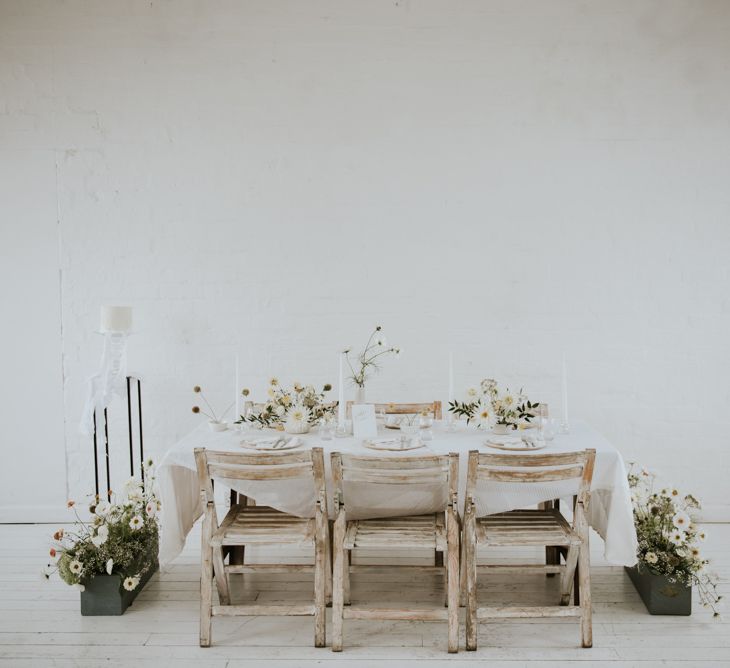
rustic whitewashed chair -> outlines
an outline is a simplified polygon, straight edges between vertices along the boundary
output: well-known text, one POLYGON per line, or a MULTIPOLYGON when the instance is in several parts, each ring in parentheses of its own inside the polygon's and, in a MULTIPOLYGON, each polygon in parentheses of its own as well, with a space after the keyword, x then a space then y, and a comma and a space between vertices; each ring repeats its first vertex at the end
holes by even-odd
POLYGON ((592 647, 592 618, 590 582, 589 533, 587 519, 589 496, 595 457, 595 449, 569 453, 516 455, 469 453, 463 535, 462 585, 466 593, 466 649, 475 650, 477 646, 477 627, 479 621, 498 618, 553 617, 580 616, 582 647, 592 647), (477 549, 478 545, 491 546, 550 546, 559 549, 565 557, 565 563, 517 567, 509 565, 489 565, 479 569, 541 570, 561 574, 561 606, 505 607, 477 607, 477 549), (515 510, 477 518, 477 483, 488 485, 504 483, 515 484, 535 484, 573 481, 576 489, 573 521, 570 525, 557 508, 530 510, 515 510), (576 600, 574 605, 569 605, 575 578, 576 600))
POLYGON ((326 599, 332 590, 329 560, 329 537, 323 451, 320 447, 305 451, 272 454, 256 453, 218 452, 196 447, 195 455, 204 510, 202 533, 200 635, 200 647, 210 646, 212 617, 239 615, 314 615, 315 646, 324 647, 326 638, 325 619, 326 599), (314 549, 314 565, 278 565, 275 572, 314 572, 314 605, 231 605, 228 573, 271 572, 271 564, 224 564, 224 556, 230 549, 247 545, 278 545, 282 544, 312 545, 314 549), (284 484, 296 478, 313 480, 313 518, 301 518, 264 506, 232 505, 222 522, 218 523, 214 500, 212 480, 235 481, 275 481, 284 484), (217 587, 220 605, 213 605, 212 595, 213 577, 217 587))
MULTIPOLYGON (((434 402, 410 403, 376 403, 374 404, 376 414, 384 413, 387 415, 402 415, 429 414, 435 419, 442 420, 442 405, 441 401, 432 401, 434 402)), ((347 403, 347 414, 351 416, 351 408, 354 402, 349 400, 347 403)))
POLYGON ((343 644, 343 619, 418 620, 445 620, 448 624, 448 652, 458 652, 459 563, 458 486, 458 454, 411 457, 364 457, 333 453, 331 457, 334 489, 333 576, 332 650, 341 652, 343 644), (348 555, 356 547, 382 549, 427 548, 446 553, 446 607, 422 608, 372 608, 352 605, 344 607, 350 600, 350 570, 348 555), (388 486, 425 486, 443 495, 444 511, 419 515, 356 520, 347 520, 348 488, 364 484, 381 495, 388 486))
MULTIPOLYGON (((442 420, 442 403, 438 400, 430 402, 412 403, 373 403, 376 414, 395 415, 415 415, 420 414, 431 415, 433 419, 442 420)), ((443 566, 443 552, 437 551, 434 554, 434 565, 438 567, 443 566)), ((347 415, 351 417, 351 411, 354 401, 348 401, 346 408, 347 415)), ((351 554, 348 554, 348 560, 351 559, 351 554)))

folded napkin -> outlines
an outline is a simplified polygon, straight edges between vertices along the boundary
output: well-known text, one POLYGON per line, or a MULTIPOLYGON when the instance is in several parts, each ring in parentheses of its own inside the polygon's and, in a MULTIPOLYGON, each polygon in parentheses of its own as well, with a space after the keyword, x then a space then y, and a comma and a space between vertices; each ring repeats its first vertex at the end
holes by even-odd
POLYGON ((282 436, 280 437, 268 437, 242 441, 241 446, 261 450, 290 449, 299 445, 300 441, 299 437, 295 437, 287 438, 282 436))

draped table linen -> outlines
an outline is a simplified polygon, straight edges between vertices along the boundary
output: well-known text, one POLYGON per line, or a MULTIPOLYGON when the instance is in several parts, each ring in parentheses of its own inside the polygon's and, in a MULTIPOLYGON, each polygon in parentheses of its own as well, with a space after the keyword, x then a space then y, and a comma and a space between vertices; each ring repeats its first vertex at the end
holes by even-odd
MULTIPOLYGON (((599 433, 582 421, 571 425, 571 433, 558 435, 546 448, 529 452, 549 454, 595 448, 596 455, 589 511, 589 523, 604 540, 604 555, 610 563, 630 566, 636 563, 636 539, 630 494, 623 460, 619 452, 599 433)), ((249 453, 255 452, 241 447, 240 442, 277 433, 269 430, 211 432, 204 423, 170 448, 159 465, 157 475, 162 505, 161 522, 160 562, 164 567, 182 551, 187 535, 203 511, 193 450, 199 446, 213 450, 249 453)), ((367 456, 413 456, 459 453, 459 504, 463 511, 468 454, 470 450, 517 455, 523 452, 501 451, 485 446, 487 433, 461 424, 455 431, 447 431, 442 423, 436 422, 433 429, 433 439, 425 442, 425 447, 401 452, 372 450, 353 436, 326 441, 317 433, 299 435, 305 449, 317 446, 324 448, 330 513, 332 509, 332 483, 329 454, 334 451, 367 456)), ((441 487, 352 484, 345 492, 349 519, 360 519, 435 512, 444 508, 447 493, 441 487)), ((530 506, 551 499, 572 497, 578 487, 574 482, 542 483, 495 483, 479 483, 477 490, 477 514, 482 516, 530 506)), ((233 489, 254 499, 258 505, 265 505, 302 517, 312 517, 314 501, 312 480, 297 479, 282 481, 221 481, 233 489)), ((399 432, 380 428, 380 436, 397 436, 399 432)))

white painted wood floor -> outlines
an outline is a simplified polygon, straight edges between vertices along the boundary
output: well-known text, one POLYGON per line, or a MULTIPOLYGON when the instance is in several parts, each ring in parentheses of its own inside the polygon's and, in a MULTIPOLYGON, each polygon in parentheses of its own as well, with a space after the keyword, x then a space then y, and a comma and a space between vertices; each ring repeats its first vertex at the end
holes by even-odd
MULTIPOLYGON (((593 546, 594 648, 580 649, 578 623, 567 619, 514 620, 480 625, 478 652, 467 652, 462 649, 456 656, 446 654, 446 624, 426 622, 345 622, 345 650, 341 654, 313 647, 313 618, 214 618, 212 648, 202 649, 198 647, 198 535, 191 535, 186 550, 166 572, 156 575, 123 617, 80 617, 78 593, 55 579, 44 583, 39 575, 54 527, 47 525, 1 525, 0 530, 0 667, 104 667, 131 666, 138 668, 211 668, 343 666, 414 667, 423 661, 430 665, 471 666, 483 661, 491 667, 528 665, 546 668, 579 661, 586 665, 641 666, 730 666, 730 624, 696 605, 692 617, 652 617, 647 613, 622 568, 609 566, 602 558, 602 542, 594 535, 593 546)), ((353 574, 353 601, 373 601, 373 605, 443 601, 443 585, 440 576, 384 572, 353 574)), ((480 578, 480 600, 518 604, 554 603, 557 599, 557 578, 546 579, 543 575, 503 575, 480 578)), ((236 599, 271 603, 311 598, 311 575, 234 576, 236 599)), ((730 525, 708 525, 707 553, 722 581, 723 594, 730 590, 730 525)), ((375 563, 378 559, 361 555, 354 563, 375 563)), ((407 556, 400 552, 389 563, 404 562, 407 556)), ((277 558, 292 560, 293 552, 279 554, 277 558)))

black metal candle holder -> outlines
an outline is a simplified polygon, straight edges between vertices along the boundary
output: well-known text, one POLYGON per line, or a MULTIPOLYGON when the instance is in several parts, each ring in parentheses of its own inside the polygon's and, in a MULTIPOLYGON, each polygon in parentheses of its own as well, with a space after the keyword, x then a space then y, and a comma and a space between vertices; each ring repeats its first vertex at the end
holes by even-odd
MULTIPOLYGON (((139 462, 141 479, 144 483, 144 457, 143 434, 141 389, 141 380, 133 376, 126 376, 128 438, 129 448, 129 458, 130 476, 134 477, 134 449, 133 426, 132 397, 133 392, 132 387, 136 383, 136 394, 138 418, 139 462)), ((103 409, 103 423, 105 454, 105 463, 107 499, 111 500, 110 456, 109 447, 109 434, 107 408, 103 409)), ((94 455, 95 489, 96 496, 99 497, 99 465, 96 409, 93 415, 93 445, 94 455)))

